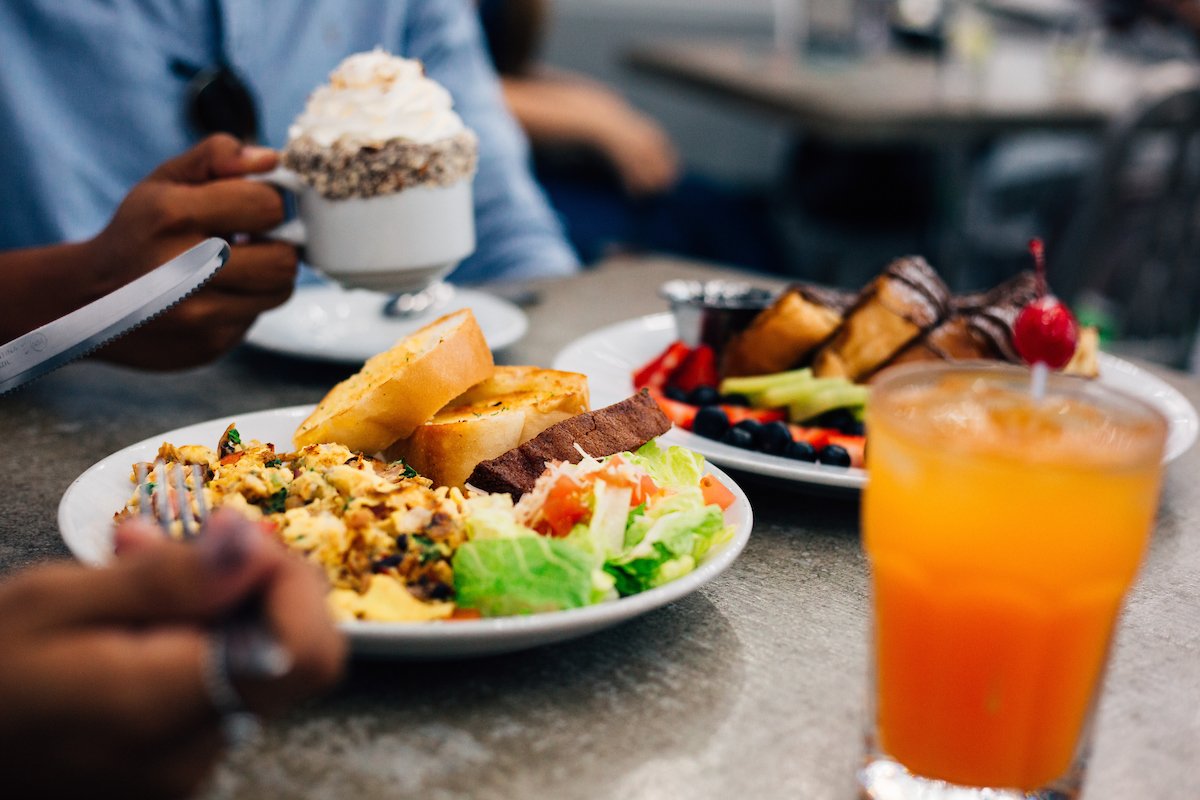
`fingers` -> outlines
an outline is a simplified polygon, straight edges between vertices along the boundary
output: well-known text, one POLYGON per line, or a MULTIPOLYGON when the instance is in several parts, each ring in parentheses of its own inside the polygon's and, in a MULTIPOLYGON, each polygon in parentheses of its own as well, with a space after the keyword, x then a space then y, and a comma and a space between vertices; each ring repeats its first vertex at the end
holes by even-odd
POLYGON ((227 134, 216 134, 208 137, 183 154, 163 163, 151 173, 151 178, 188 183, 201 183, 220 178, 234 177, 251 173, 267 171, 275 167, 278 161, 277 153, 267 148, 244 146, 239 140, 227 134))
POLYGON ((232 246, 229 261, 208 284, 208 288, 217 289, 230 294, 243 295, 261 295, 263 300, 254 313, 258 313, 281 303, 289 297, 294 286, 299 260, 296 248, 288 243, 267 241, 232 246))
POLYGON ((256 526, 242 525, 208 533, 194 545, 173 542, 136 551, 107 568, 91 570, 71 565, 54 565, 33 570, 0 587, 0 605, 7 602, 11 607, 30 609, 21 624, 39 629, 109 624, 128 625, 182 620, 193 622, 216 619, 262 585, 287 557, 281 546, 267 538, 256 526))
POLYGON ((283 197, 268 184, 235 178, 224 178, 197 185, 175 187, 173 201, 180 205, 180 214, 190 225, 203 231, 261 233, 281 223, 284 217, 283 197))
POLYGON ((239 344, 259 314, 286 302, 293 290, 298 261, 296 249, 283 243, 264 242, 232 246, 230 260, 210 283, 159 318, 121 338, 99 351, 96 356, 109 361, 146 369, 180 369, 209 363, 239 344))
POLYGON ((261 713, 274 714, 301 699, 332 686, 341 675, 346 657, 346 645, 344 637, 331 622, 325 599, 328 588, 324 576, 312 565, 294 556, 274 574, 262 599, 262 608, 269 626, 279 642, 291 654, 293 665, 287 676, 269 681, 238 681, 239 689, 251 708, 261 713))

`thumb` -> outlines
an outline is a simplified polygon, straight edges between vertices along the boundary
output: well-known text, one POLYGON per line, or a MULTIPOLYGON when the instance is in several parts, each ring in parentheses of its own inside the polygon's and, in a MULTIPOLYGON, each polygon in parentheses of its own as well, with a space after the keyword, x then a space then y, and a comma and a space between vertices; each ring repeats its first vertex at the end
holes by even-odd
POLYGON ((51 569, 28 577, 45 583, 33 594, 42 605, 39 623, 48 627, 105 624, 134 624, 180 620, 203 621, 214 619, 231 610, 270 579, 286 555, 258 526, 230 510, 215 512, 198 540, 193 543, 172 542, 134 548, 109 567, 77 573, 68 581, 51 569))
POLYGON ((278 161, 278 153, 268 148, 244 145, 238 139, 227 134, 215 134, 208 137, 184 153, 163 163, 151 173, 151 178, 186 183, 203 183, 220 178, 236 177, 251 173, 262 172, 274 168, 278 161))

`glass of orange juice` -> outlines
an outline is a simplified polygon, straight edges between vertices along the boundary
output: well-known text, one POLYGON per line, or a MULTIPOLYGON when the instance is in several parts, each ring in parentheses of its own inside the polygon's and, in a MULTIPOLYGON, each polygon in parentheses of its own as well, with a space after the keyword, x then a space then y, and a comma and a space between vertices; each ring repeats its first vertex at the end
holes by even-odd
POLYGON ((863 538, 872 573, 874 663, 867 759, 857 778, 864 798, 1059 798, 1076 796, 1083 779, 1090 723, 1118 613, 1146 547, 1158 501, 1167 423, 1154 408, 1093 381, 1054 375, 1042 400, 1031 396, 1029 371, 1011 366, 945 364, 900 366, 882 374, 873 386, 868 408, 868 481, 863 500, 863 538))

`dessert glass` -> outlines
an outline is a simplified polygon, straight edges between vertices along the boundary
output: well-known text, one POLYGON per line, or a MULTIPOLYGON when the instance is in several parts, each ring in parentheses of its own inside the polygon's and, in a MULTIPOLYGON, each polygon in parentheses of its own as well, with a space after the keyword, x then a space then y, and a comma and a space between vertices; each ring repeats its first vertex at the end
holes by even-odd
POLYGON ((1076 796, 1083 781, 1091 721, 1119 610, 1145 550, 1157 507, 1167 423, 1156 409, 1094 381, 1053 375, 1044 400, 1031 398, 1029 371, 1015 367, 942 363, 901 366, 883 373, 873 387, 868 409, 868 481, 863 500, 863 537, 872 572, 873 664, 866 760, 857 777, 863 798, 1060 798, 1076 796))

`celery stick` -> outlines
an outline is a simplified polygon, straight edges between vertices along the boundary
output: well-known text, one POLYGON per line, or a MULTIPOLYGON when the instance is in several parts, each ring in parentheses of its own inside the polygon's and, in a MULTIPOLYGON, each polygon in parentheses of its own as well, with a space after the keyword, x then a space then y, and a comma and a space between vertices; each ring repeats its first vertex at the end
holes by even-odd
POLYGON ((856 408, 865 405, 868 394, 867 387, 847 383, 843 385, 827 385, 789 406, 789 414, 793 422, 802 422, 831 410, 844 407, 856 408))
POLYGON ((765 407, 780 407, 793 405, 818 392, 831 387, 854 385, 844 378, 838 377, 830 378, 814 378, 802 383, 798 382, 781 385, 765 390, 758 397, 759 404, 765 407))
POLYGON ((723 394, 742 394, 752 399, 756 395, 773 387, 812 379, 811 369, 805 368, 796 370, 762 375, 726 378, 720 383, 719 391, 723 394))

